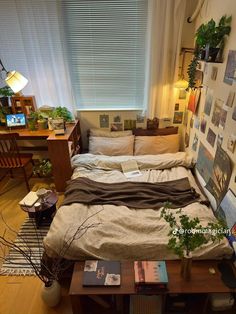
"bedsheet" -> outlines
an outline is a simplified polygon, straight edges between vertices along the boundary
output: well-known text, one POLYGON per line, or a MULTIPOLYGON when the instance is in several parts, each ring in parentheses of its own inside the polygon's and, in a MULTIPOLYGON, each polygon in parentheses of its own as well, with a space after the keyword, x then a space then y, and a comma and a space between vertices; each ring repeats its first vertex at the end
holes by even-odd
MULTIPOLYGON (((73 240, 69 248, 63 252, 63 257, 72 260, 82 260, 90 258, 117 260, 139 260, 174 259, 179 258, 167 248, 169 227, 164 219, 160 217, 161 210, 128 208, 127 206, 103 205, 86 205, 82 204, 78 202, 67 206, 61 206, 56 213, 48 233, 44 240, 45 252, 51 257, 58 257, 62 249, 75 233, 79 225, 84 222, 83 226, 92 225, 83 236, 73 240)), ((164 182, 187 177, 192 187, 201 195, 201 199, 205 200, 195 181, 190 169, 194 163, 191 156, 182 152, 174 154, 135 156, 118 156, 114 157, 100 156, 89 154, 77 155, 72 158, 72 163, 74 170, 72 178, 85 177, 98 182, 123 182, 128 180, 121 171, 121 162, 132 159, 136 160, 142 175, 131 179, 132 181, 149 182, 164 182)), ((193 252, 193 257, 200 259, 214 259, 232 256, 232 250, 226 238, 219 242, 209 242, 193 252)), ((201 223, 204 227, 209 222, 215 222, 216 220, 211 209, 197 201, 182 208, 182 212, 192 217, 199 217, 201 223)))

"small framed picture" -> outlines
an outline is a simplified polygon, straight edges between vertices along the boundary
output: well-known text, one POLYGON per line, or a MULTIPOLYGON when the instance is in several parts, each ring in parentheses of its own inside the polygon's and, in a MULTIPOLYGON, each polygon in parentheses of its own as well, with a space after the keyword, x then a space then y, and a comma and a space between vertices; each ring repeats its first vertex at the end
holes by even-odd
POLYGON ((100 128, 109 128, 109 115, 107 115, 103 114, 105 115, 101 115, 99 116, 100 124, 100 128))
POLYGON ((174 113, 173 123, 175 124, 181 124, 183 120, 183 112, 177 112, 179 111, 175 112, 174 113))
POLYGON ((235 148, 236 138, 236 136, 234 135, 230 135, 228 139, 227 145, 227 149, 233 153, 235 148))

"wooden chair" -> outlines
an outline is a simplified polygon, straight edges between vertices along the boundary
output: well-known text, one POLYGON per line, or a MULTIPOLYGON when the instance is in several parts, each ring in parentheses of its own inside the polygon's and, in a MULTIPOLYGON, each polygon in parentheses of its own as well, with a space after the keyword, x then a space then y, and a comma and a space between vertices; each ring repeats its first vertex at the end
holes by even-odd
MULTIPOLYGON (((33 154, 27 153, 29 154, 25 154, 19 153, 19 149, 17 143, 17 139, 20 135, 16 133, 3 133, 5 134, 0 134, 0 169, 4 169, 10 172, 12 177, 12 171, 15 169, 22 169, 23 174, 28 191, 30 191, 30 189, 28 181, 29 177, 27 176, 26 167, 31 162, 33 166, 33 160, 32 158, 33 154)), ((33 174, 31 173, 30 177, 33 174)))

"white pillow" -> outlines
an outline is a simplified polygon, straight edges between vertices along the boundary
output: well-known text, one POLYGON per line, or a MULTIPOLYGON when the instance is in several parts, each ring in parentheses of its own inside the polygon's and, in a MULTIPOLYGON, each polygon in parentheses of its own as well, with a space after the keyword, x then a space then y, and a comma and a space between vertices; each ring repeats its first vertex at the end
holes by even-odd
POLYGON ((175 153, 179 151, 179 134, 172 134, 174 135, 158 136, 136 136, 135 139, 134 151, 134 155, 153 155, 167 153, 175 153))
POLYGON ((132 135, 132 130, 124 131, 112 131, 114 132, 104 130, 96 129, 90 129, 90 136, 99 137, 113 137, 111 138, 122 137, 132 135))
POLYGON ((132 134, 131 136, 119 137, 114 138, 104 137, 98 137, 90 136, 89 141, 89 153, 97 155, 117 156, 124 155, 133 155, 134 140, 134 136, 132 134))

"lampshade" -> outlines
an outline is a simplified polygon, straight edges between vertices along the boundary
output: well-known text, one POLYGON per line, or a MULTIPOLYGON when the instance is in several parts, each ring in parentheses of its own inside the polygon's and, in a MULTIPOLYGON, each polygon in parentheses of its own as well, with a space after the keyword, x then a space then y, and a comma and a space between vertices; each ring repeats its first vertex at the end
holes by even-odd
POLYGON ((186 89, 188 86, 188 81, 184 80, 185 79, 181 79, 177 81, 174 85, 175 88, 182 89, 186 89))
POLYGON ((11 71, 7 72, 7 77, 6 75, 5 81, 9 87, 13 90, 14 93, 18 93, 20 91, 25 87, 28 82, 28 80, 22 75, 18 72, 14 71, 11 71))

